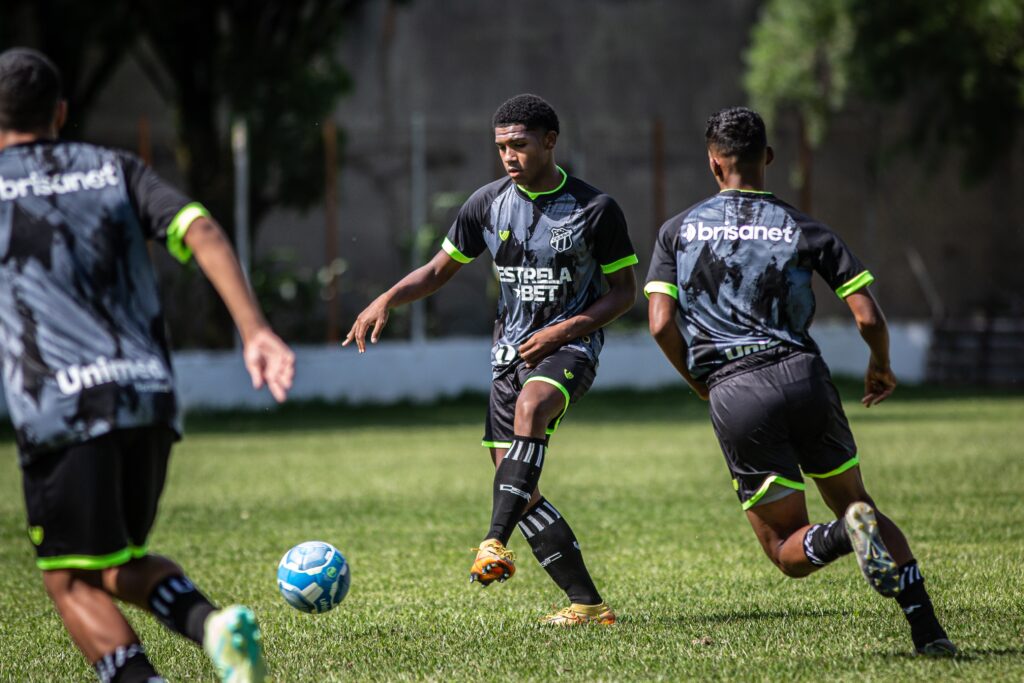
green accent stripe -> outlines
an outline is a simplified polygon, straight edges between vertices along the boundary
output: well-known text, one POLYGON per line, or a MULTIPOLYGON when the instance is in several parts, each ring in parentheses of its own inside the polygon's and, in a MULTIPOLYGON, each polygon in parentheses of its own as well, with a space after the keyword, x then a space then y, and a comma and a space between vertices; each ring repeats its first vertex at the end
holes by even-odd
POLYGON ((513 442, 507 441, 493 441, 481 440, 481 446, 489 448, 510 448, 513 442))
POLYGON ((532 200, 536 200, 539 196, 551 194, 555 193, 561 190, 567 181, 567 173, 560 167, 556 166, 557 170, 562 174, 562 179, 558 186, 551 190, 538 192, 532 192, 521 186, 517 185, 516 187, 525 194, 532 200))
POLYGON ((665 294, 677 300, 679 299, 678 287, 675 285, 670 283, 659 281, 651 281, 644 286, 644 295, 649 299, 652 293, 658 293, 665 294))
POLYGON ((187 263, 191 258, 192 252, 184 243, 185 236, 192 223, 199 217, 210 218, 210 213, 201 203, 193 202, 182 208, 172 220, 166 231, 166 245, 169 253, 182 263, 187 263))
POLYGON ((561 413, 555 421, 553 426, 548 429, 547 433, 552 434, 558 427, 562 418, 565 416, 570 404, 570 395, 568 391, 562 384, 555 380, 547 377, 538 375, 531 377, 524 382, 524 386, 529 383, 535 381, 541 381, 552 385, 556 387, 562 392, 565 401, 565 405, 561 413))
POLYGON ((772 483, 776 483, 799 491, 805 490, 805 484, 787 479, 778 475, 772 475, 766 479, 756 493, 746 501, 742 503, 742 510, 747 510, 756 504, 768 491, 772 483))
POLYGON ((858 465, 860 456, 856 455, 838 467, 828 472, 819 474, 816 473, 804 472, 806 476, 817 479, 822 479, 832 477, 840 474, 858 465))
POLYGON ((836 293, 840 299, 844 299, 853 293, 869 285, 874 282, 875 278, 869 271, 865 270, 838 288, 836 293))
POLYGON ((116 552, 100 556, 78 555, 71 555, 51 557, 39 557, 36 562, 38 568, 44 571, 62 569, 75 569, 98 570, 122 565, 133 559, 138 559, 145 556, 148 552, 148 547, 144 545, 140 547, 130 546, 116 552))
POLYGON ((635 265, 639 263, 638 257, 634 254, 623 258, 606 265, 602 265, 601 268, 603 274, 610 274, 629 266, 635 265))
POLYGON ((736 188, 728 188, 726 189, 720 190, 719 194, 732 191, 751 194, 764 195, 772 195, 773 193, 769 191, 756 190, 736 188))
POLYGON ((446 237, 442 244, 442 249, 454 260, 463 264, 469 264, 473 259, 473 257, 469 257, 465 255, 446 237))

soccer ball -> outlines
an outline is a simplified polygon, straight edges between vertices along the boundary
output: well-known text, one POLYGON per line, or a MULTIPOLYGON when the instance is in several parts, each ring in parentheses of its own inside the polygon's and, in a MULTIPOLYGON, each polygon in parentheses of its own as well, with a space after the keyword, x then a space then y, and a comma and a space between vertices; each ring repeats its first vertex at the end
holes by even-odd
POLYGON ((331 544, 318 541, 310 541, 294 546, 282 558, 277 569, 277 585, 284 599, 294 608, 309 613, 321 613, 333 609, 347 594, 350 584, 350 572, 344 556, 331 544))

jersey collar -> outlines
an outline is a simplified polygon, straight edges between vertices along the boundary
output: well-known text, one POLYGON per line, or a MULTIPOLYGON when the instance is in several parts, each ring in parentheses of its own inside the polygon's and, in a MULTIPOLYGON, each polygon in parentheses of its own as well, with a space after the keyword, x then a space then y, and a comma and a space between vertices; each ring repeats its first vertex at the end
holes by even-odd
POLYGON ((730 192, 735 192, 747 194, 762 195, 773 195, 773 193, 769 191, 757 190, 742 189, 736 188, 728 188, 726 189, 720 190, 719 194, 730 192))
POLYGON ((548 191, 536 192, 532 192, 519 185, 516 185, 517 189, 524 193, 531 201, 536 200, 539 196, 550 195, 559 192, 564 186, 567 180, 567 174, 561 167, 556 165, 557 170, 561 173, 562 179, 558 186, 548 191))

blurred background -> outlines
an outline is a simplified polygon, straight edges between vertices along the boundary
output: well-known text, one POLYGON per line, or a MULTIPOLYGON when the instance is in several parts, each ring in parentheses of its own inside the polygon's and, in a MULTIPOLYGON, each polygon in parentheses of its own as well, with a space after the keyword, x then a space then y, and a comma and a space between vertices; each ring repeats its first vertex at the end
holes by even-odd
MULTIPOLYGON (((48 53, 63 71, 72 114, 64 137, 130 149, 207 206, 233 236, 265 311, 282 334, 312 359, 312 383, 352 362, 335 347, 360 309, 395 280, 433 255, 459 206, 473 190, 501 175, 489 118, 504 98, 532 91, 551 101, 563 123, 556 158, 565 168, 615 197, 625 211, 644 277, 659 224, 717 189, 708 171, 702 136, 707 115, 722 107, 746 103, 764 113, 777 160, 769 170, 768 188, 836 229, 876 275, 875 291, 894 326, 894 345, 909 380, 1019 386, 1024 377, 1024 4, 1017 0, 905 0, 894 4, 860 0, 722 0, 712 3, 675 0, 524 0, 511 4, 464 0, 297 0, 286 2, 223 0, 1 0, 0 46, 29 45, 48 53)), ((368 381, 399 372, 391 362, 409 361, 403 372, 454 362, 474 348, 473 388, 487 388, 486 353, 497 292, 489 258, 476 261, 424 305, 397 310, 387 333, 395 355, 379 354, 368 381)), ((234 340, 228 317, 195 266, 182 269, 159 249, 155 251, 174 346, 186 350, 230 349, 234 340)), ((853 373, 866 359, 843 304, 824 288, 818 290, 818 326, 829 361, 853 373)), ((628 339, 607 375, 628 378, 653 347, 643 340, 647 307, 642 299, 613 329, 628 339)), ((202 374, 219 355, 183 355, 202 374)), ((674 382, 663 360, 648 371, 674 382)), ((363 365, 337 381, 356 383, 363 365)))

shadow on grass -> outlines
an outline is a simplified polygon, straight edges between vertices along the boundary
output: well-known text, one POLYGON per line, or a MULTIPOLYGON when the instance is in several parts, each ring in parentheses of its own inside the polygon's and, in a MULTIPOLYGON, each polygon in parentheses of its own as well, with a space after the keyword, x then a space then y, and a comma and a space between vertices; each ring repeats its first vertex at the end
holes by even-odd
MULTIPOLYGON (((698 626, 706 624, 723 624, 741 622, 775 621, 796 618, 816 618, 850 616, 853 612, 836 609, 794 609, 792 610, 752 610, 744 611, 703 613, 699 615, 670 615, 643 621, 655 621, 667 624, 685 624, 691 626, 698 626)), ((634 620, 639 623, 643 620, 634 620)))
POLYGON ((912 660, 946 662, 961 664, 981 662, 987 659, 994 658, 1008 657, 1019 658, 1024 657, 1024 648, 1007 648, 973 649, 963 649, 954 657, 930 657, 918 655, 912 652, 889 653, 881 655, 883 658, 897 660, 912 660))

